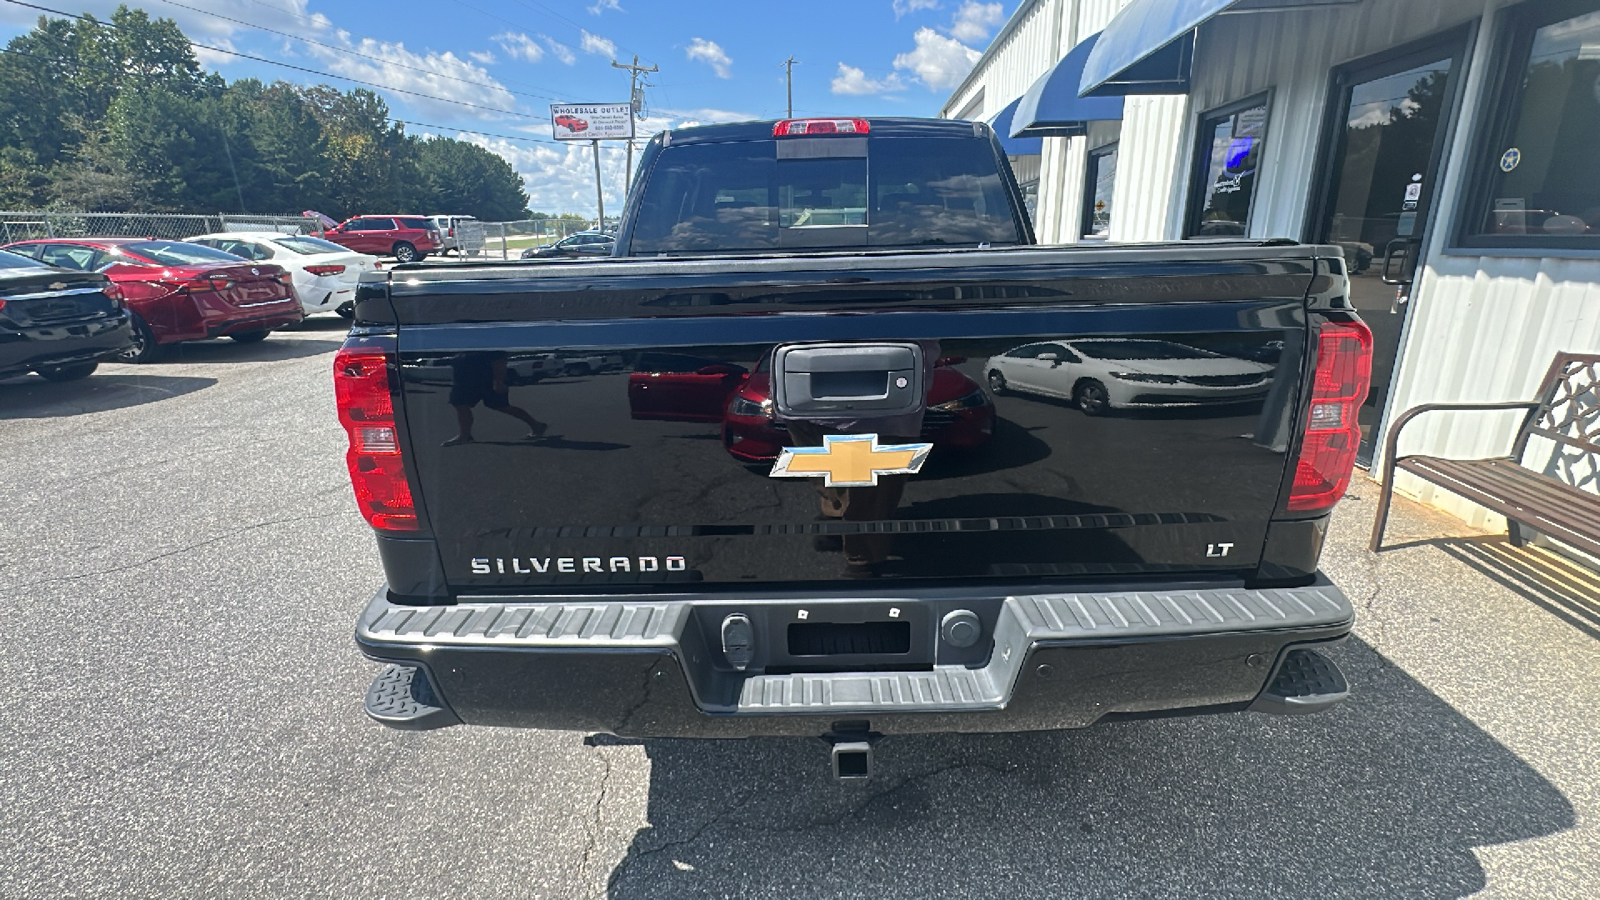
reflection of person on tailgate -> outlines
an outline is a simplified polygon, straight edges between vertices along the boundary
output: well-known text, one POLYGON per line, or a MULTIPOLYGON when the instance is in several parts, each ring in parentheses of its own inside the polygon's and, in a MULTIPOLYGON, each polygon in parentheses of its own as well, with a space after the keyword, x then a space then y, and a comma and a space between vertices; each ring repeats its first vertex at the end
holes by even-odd
POLYGON ((450 364, 453 374, 449 402, 455 409, 458 422, 458 434, 443 443, 446 448, 475 441, 472 431, 474 422, 472 407, 481 402, 486 408, 513 417, 526 424, 530 430, 524 438, 532 441, 543 436, 549 427, 526 411, 509 403, 509 393, 506 380, 507 366, 507 354, 500 352, 467 352, 452 358, 450 364))
MULTIPOLYGON (((863 417, 846 413, 835 416, 809 416, 803 420, 787 419, 786 424, 796 446, 822 446, 828 434, 877 434, 880 445, 919 443, 925 410, 925 402, 914 413, 877 417, 863 417)), ((901 501, 908 475, 882 474, 877 485, 868 487, 828 487, 822 479, 812 479, 818 495, 820 518, 825 521, 872 522, 892 519, 901 501)), ((865 532, 818 535, 813 544, 818 551, 843 550, 847 567, 852 574, 871 575, 875 565, 887 559, 892 549, 894 534, 890 532, 865 532)), ((934 367, 940 352, 939 341, 915 341, 922 349, 923 385, 930 384, 934 367)))

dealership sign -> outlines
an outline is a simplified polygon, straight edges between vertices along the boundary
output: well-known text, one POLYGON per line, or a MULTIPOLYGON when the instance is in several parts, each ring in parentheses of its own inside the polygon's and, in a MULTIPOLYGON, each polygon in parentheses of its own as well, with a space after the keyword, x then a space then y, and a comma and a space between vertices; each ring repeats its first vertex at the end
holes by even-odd
POLYGON ((559 140, 584 140, 629 139, 634 137, 633 109, 631 103, 604 103, 600 104, 551 104, 551 112, 554 137, 559 140))

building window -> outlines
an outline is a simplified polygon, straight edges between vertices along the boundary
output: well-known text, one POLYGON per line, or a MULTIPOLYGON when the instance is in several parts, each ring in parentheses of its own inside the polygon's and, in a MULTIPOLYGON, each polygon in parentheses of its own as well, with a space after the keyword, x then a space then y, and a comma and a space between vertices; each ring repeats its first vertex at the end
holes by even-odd
POLYGON ((1037 225, 1037 211, 1039 184, 1038 178, 1033 180, 1020 183, 1019 187, 1023 195, 1025 209, 1031 224, 1037 225))
POLYGON ((1268 108, 1268 96, 1262 95, 1202 116, 1197 143, 1197 153, 1186 232, 1187 237, 1243 236, 1247 235, 1258 166, 1263 154, 1268 108))
POLYGON ((1489 123, 1475 163, 1475 199, 1466 218, 1461 242, 1469 246, 1600 249, 1600 92, 1600 0, 1569 0, 1556 3, 1529 3, 1508 12, 1506 67, 1488 106, 1499 114, 1489 123))
POLYGON ((1082 234, 1084 238, 1104 239, 1109 236, 1118 154, 1118 144, 1112 144, 1089 151, 1087 163, 1087 175, 1082 222, 1082 234))

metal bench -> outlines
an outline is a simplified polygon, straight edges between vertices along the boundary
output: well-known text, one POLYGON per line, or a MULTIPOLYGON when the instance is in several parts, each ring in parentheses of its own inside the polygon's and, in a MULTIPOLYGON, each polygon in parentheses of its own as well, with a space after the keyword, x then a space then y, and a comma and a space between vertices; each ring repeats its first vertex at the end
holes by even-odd
POLYGON ((1525 402, 1426 404, 1409 409, 1397 419, 1388 433, 1380 498, 1369 547, 1374 552, 1380 550, 1390 508, 1396 469, 1438 485, 1506 517, 1511 544, 1523 546, 1525 529, 1541 533, 1593 555, 1600 555, 1600 496, 1577 485, 1582 481, 1600 483, 1600 354, 1557 354, 1540 388, 1539 399, 1525 402), (1484 459, 1459 460, 1417 455, 1398 457, 1397 448, 1403 427, 1422 414, 1435 411, 1489 411, 1527 409, 1509 456, 1484 459), (1521 464, 1531 438, 1537 436, 1555 442, 1556 450, 1544 472, 1532 471, 1521 464))

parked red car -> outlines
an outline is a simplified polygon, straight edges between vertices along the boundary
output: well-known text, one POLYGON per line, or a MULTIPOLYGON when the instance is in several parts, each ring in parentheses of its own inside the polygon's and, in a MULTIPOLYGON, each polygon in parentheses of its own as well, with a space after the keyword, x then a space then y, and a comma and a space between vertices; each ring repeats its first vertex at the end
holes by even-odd
POLYGON ((574 116, 565 114, 555 116, 554 123, 573 132, 582 132, 587 130, 589 123, 584 119, 574 116))
POLYGON ((10 244, 2 248, 60 268, 103 273, 120 288, 126 305, 133 315, 134 343, 120 358, 129 362, 147 362, 157 357, 165 345, 226 336, 244 344, 264 340, 273 329, 302 321, 304 312, 292 292, 291 274, 275 264, 254 263, 209 247, 185 242, 115 237, 41 239, 10 244))
POLYGON ((380 256, 391 256, 401 263, 423 260, 430 254, 443 248, 442 237, 436 225, 426 216, 404 216, 380 215, 354 217, 327 231, 324 235, 325 239, 359 252, 380 256))
MULTIPOLYGON (((942 449, 974 449, 985 445, 992 437, 995 415, 993 403, 979 384, 958 370, 942 365, 934 369, 927 393, 921 438, 942 449)), ((774 460, 783 448, 793 444, 787 427, 774 419, 772 411, 770 377, 764 364, 748 377, 728 402, 723 419, 722 438, 726 451, 741 462, 762 463, 774 460)))
MULTIPOLYGON (((640 359, 627 385, 632 419, 691 422, 721 422, 723 444, 728 453, 743 462, 759 463, 772 461, 791 441, 787 427, 773 416, 768 360, 763 360, 753 373, 733 364, 673 354, 649 354, 640 359)), ((994 404, 980 384, 951 366, 965 361, 955 357, 938 361, 927 392, 922 437, 938 447, 949 449, 977 449, 992 438, 995 419, 994 404)))

